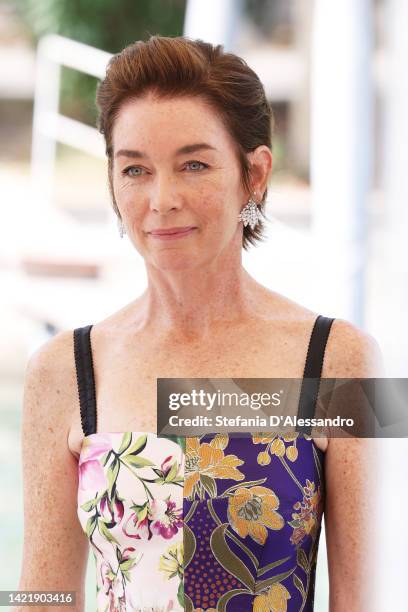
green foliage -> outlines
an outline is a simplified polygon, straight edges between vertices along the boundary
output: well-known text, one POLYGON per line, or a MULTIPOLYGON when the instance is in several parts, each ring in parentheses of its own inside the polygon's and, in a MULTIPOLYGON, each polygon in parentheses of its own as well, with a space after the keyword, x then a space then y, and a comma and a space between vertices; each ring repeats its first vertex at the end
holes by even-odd
MULTIPOLYGON (((20 14, 32 33, 32 38, 34 45, 42 35, 49 33, 56 33, 107 51, 111 53, 116 53, 135 40, 147 40, 152 33, 167 36, 182 35, 186 0, 30 0, 15 0, 20 14)), ((62 74, 61 97, 61 111, 78 119, 94 125, 96 116, 95 97, 96 79, 73 70, 63 69, 62 74)))

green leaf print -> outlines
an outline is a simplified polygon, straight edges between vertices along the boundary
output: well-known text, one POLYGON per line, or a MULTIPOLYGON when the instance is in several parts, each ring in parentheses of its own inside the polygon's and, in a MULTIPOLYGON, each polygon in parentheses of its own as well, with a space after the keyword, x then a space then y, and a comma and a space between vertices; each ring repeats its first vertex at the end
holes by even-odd
POLYGON ((278 560, 258 569, 257 573, 258 577, 261 576, 275 567, 276 567, 283 564, 289 559, 290 559, 290 555, 286 557, 278 560))
POLYGON ((124 452, 128 449, 130 444, 132 440, 132 433, 130 432, 126 432, 123 437, 122 440, 121 445, 118 452, 120 454, 124 452))
POLYGON ((304 570, 306 574, 308 574, 310 569, 308 560, 305 552, 302 548, 298 548, 297 551, 297 562, 300 567, 304 570))
POLYGON ((150 460, 146 458, 131 454, 121 455, 121 460, 127 464, 129 466, 135 468, 140 468, 148 466, 152 466, 156 464, 150 460))
POLYGON ((193 612, 194 610, 194 606, 190 597, 186 594, 184 594, 184 612, 193 612))
POLYGON ((106 524, 103 520, 99 518, 98 523, 99 533, 100 531, 101 535, 105 537, 108 541, 113 542, 119 545, 119 543, 109 530, 106 524))
POLYGON ((90 500, 86 502, 80 506, 85 512, 89 512, 94 509, 99 501, 103 496, 104 492, 103 493, 93 499, 90 500))
POLYGON ((93 533, 95 530, 97 523, 97 516, 95 515, 89 518, 87 522, 85 531, 88 537, 91 537, 93 533))
MULTIPOLYGON (((140 436, 139 436, 133 445, 127 451, 125 456, 134 455, 136 455, 143 451, 146 445, 147 441, 147 436, 148 435, 144 434, 140 436)), ((123 460, 124 456, 122 456, 123 460)))
POLYGON ((125 571, 129 570, 135 565, 136 561, 134 558, 130 558, 120 563, 120 568, 122 572, 125 571))
POLYGON ((302 526, 302 524, 301 520, 297 519, 293 519, 295 520, 287 521, 287 524, 294 528, 298 528, 302 526))
POLYGON ((176 477, 179 467, 177 461, 175 461, 171 467, 168 473, 165 478, 165 482, 174 481, 172 480, 176 477))
POLYGON ((261 592, 265 588, 269 587, 277 582, 281 582, 287 578, 294 572, 295 568, 294 568, 290 570, 259 582, 258 581, 256 585, 255 592, 257 593, 261 592))
POLYGON ((242 560, 237 557, 233 551, 229 547, 225 538, 225 531, 229 525, 228 523, 224 523, 215 528, 211 536, 210 542, 211 548, 217 560, 225 570, 231 573, 253 593, 255 588, 255 582, 254 578, 242 560))
POLYGON ((183 527, 183 542, 184 558, 183 565, 184 571, 191 561, 194 555, 196 548, 196 539, 194 534, 190 527, 185 523, 183 527))
POLYGON ((109 458, 112 452, 111 450, 109 451, 108 451, 103 455, 102 455, 101 459, 101 463, 105 466, 107 465, 109 458))
POLYGON ((108 485, 108 493, 110 499, 112 496, 112 490, 119 472, 120 465, 120 461, 116 456, 110 465, 107 471, 108 485))
POLYGON ((139 520, 143 520, 147 514, 148 510, 148 501, 147 501, 142 504, 134 504, 130 506, 130 509, 134 511, 137 515, 139 520))
POLYGON ((184 591, 183 582, 181 581, 179 585, 177 594, 177 598, 181 606, 184 608, 184 591))
POLYGON ((293 576, 293 581, 295 586, 300 592, 302 596, 303 601, 303 605, 304 604, 306 596, 306 592, 305 591, 304 586, 300 578, 295 574, 293 576))
POLYGON ((200 478, 201 483, 205 490, 211 498, 213 498, 217 496, 217 487, 215 479, 207 475, 201 473, 200 478))

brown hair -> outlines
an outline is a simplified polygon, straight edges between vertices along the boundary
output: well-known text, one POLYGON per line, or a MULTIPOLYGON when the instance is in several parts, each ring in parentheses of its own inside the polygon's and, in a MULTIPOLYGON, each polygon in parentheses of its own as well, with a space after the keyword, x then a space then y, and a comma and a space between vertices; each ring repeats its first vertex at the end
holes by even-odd
MULTIPOLYGON (((96 99, 99 112, 97 127, 104 136, 108 161, 109 187, 116 215, 120 216, 113 193, 112 178, 113 155, 112 144, 112 131, 114 122, 124 101, 144 95, 151 90, 163 98, 180 95, 198 96, 208 102, 217 112, 236 145, 237 156, 241 167, 243 186, 251 195, 250 165, 245 154, 264 144, 272 149, 273 114, 262 84, 255 72, 238 55, 224 52, 222 44, 214 46, 199 39, 193 40, 183 36, 169 37, 154 35, 147 41, 136 41, 111 58, 108 64, 105 78, 98 85, 96 99)), ((263 238, 263 224, 261 220, 253 230, 248 226, 243 228, 243 249, 263 238)), ((258 207, 265 218, 264 206, 267 193, 266 188, 258 207)))

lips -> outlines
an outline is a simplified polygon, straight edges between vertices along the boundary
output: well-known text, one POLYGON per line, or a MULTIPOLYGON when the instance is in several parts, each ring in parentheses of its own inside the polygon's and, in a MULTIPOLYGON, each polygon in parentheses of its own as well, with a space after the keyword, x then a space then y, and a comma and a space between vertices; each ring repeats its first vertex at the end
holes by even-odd
POLYGON ((176 227, 165 229, 159 229, 151 230, 149 233, 152 235, 162 236, 179 234, 186 233, 190 231, 196 227, 194 226, 183 226, 181 227, 176 227))

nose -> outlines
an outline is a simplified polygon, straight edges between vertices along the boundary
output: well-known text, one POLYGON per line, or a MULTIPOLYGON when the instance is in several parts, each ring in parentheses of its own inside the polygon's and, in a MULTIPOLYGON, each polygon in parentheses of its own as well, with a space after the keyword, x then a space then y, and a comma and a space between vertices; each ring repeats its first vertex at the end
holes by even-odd
POLYGON ((157 179, 156 184, 150 195, 150 209, 154 212, 165 214, 171 211, 180 209, 182 205, 180 199, 177 195, 176 190, 170 179, 166 179, 165 176, 157 179))

